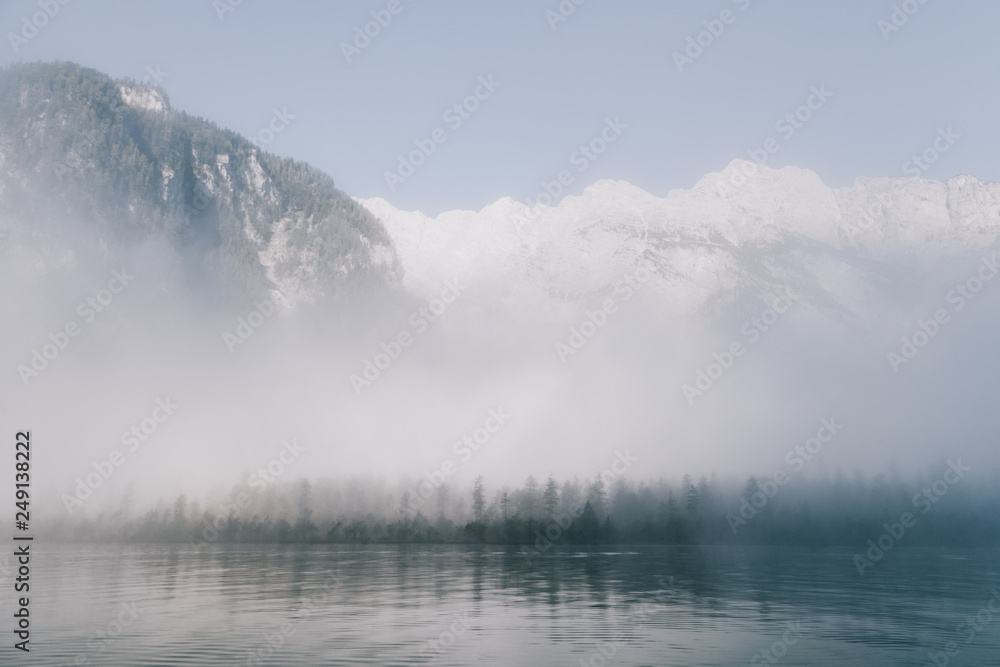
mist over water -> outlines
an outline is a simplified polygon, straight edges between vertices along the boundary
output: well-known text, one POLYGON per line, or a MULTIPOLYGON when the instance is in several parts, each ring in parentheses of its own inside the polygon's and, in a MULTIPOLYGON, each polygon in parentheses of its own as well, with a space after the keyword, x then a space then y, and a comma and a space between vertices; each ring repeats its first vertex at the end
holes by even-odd
POLYGON ((759 320, 767 304, 734 304, 715 322, 682 322, 659 311, 655 298, 639 293, 562 361, 557 344, 568 345, 592 306, 561 319, 518 302, 497 306, 468 289, 435 318, 424 301, 399 293, 371 293, 339 301, 287 306, 251 301, 221 308, 206 305, 204 287, 175 269, 184 260, 162 243, 151 242, 93 258, 69 252, 66 266, 34 277, 22 267, 31 260, 29 248, 8 244, 4 269, 12 325, 3 332, 8 413, 40 426, 39 436, 59 445, 39 452, 39 490, 56 499, 118 448, 127 458, 86 504, 90 510, 119 503, 126 493, 145 507, 184 494, 201 498, 216 486, 226 487, 276 457, 284 440, 294 439, 307 448, 289 475, 312 477, 378 476, 393 484, 405 477, 419 477, 453 458, 458 468, 450 482, 467 488, 480 473, 493 485, 521 483, 528 475, 589 478, 607 466, 618 448, 628 447, 642 462, 632 479, 677 481, 685 474, 740 479, 774 472, 788 451, 814 435, 819 418, 832 416, 846 425, 806 474, 895 473, 909 478, 941 460, 963 456, 980 474, 996 470, 990 403, 998 363, 991 344, 998 296, 988 286, 960 311, 952 311, 944 297, 963 274, 958 262, 936 267, 938 278, 916 288, 901 285, 894 310, 847 322, 823 312, 822 304, 795 302, 773 325, 759 320), (887 357, 944 306, 951 318, 914 358, 894 371, 887 357), (468 461, 456 453, 456 443, 483 425, 489 410, 502 408, 511 416, 468 461), (151 434, 141 432, 141 425, 167 397, 179 407, 151 434), (65 344, 37 375, 18 372, 31 366, 33 353, 62 340, 65 344), (133 278, 106 306, 95 300, 121 270, 133 278), (144 438, 139 447, 124 433, 137 426, 144 438), (75 322, 80 334, 67 339, 61 332, 75 322), (735 342, 743 347, 741 356, 728 352, 735 342))
POLYGON ((1000 455, 996 446, 1000 301, 1000 183, 995 181, 996 95, 989 87, 991 3, 808 3, 725 0, 714 8, 688 3, 511 0, 501 5, 446 2, 129 4, 20 0, 0 5, 0 155, 0 424, 11 446, 3 460, 10 546, 0 558, 3 652, 31 665, 809 665, 985 665, 1000 650, 1000 455))

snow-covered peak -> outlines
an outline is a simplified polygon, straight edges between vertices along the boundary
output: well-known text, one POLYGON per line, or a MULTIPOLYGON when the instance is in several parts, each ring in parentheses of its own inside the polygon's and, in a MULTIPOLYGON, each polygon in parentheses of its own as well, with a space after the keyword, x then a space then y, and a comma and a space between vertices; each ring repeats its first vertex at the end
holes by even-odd
POLYGON ((677 311, 688 312, 712 303, 731 301, 746 288, 763 292, 795 280, 826 293, 820 298, 855 311, 860 290, 855 280, 849 294, 837 294, 855 265, 901 257, 933 258, 988 248, 1000 239, 1000 183, 983 183, 971 176, 958 176, 945 183, 917 178, 859 178, 851 187, 831 189, 811 170, 793 167, 774 168, 736 159, 720 171, 707 174, 690 189, 674 189, 661 198, 622 180, 601 180, 551 206, 525 204, 505 197, 477 211, 449 211, 433 217, 417 212, 399 211, 384 199, 358 200, 385 223, 407 273, 403 283, 418 293, 431 294, 444 280, 459 275, 471 284, 512 285, 521 294, 533 293, 556 308, 603 291, 641 263, 652 266, 656 279, 648 291, 660 294, 677 311))

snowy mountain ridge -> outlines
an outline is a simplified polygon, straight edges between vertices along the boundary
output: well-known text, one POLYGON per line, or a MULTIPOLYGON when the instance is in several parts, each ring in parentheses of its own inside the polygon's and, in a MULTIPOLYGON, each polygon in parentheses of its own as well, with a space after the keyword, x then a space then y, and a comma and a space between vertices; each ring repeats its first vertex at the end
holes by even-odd
POLYGON ((564 310, 601 293, 643 263, 655 273, 651 289, 678 315, 719 308, 747 295, 764 298, 789 286, 808 295, 810 301, 852 313, 862 311, 880 265, 899 259, 930 261, 991 248, 1000 238, 1000 183, 984 183, 971 176, 956 176, 945 182, 916 178, 858 178, 851 187, 828 188, 813 171, 794 167, 776 169, 736 159, 721 172, 707 174, 694 187, 658 197, 624 181, 601 180, 587 187, 580 196, 567 196, 555 205, 530 207, 506 196, 478 211, 448 211, 435 217, 397 209, 383 199, 357 200, 385 223, 405 270, 404 285, 419 295, 432 295, 446 279, 460 276, 473 287, 504 289, 544 301, 549 309, 564 310))

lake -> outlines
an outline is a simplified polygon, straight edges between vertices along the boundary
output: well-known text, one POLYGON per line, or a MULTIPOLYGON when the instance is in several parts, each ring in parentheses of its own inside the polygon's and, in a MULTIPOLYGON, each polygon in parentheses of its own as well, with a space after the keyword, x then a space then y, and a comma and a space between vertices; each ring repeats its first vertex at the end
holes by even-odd
MULTIPOLYGON (((926 665, 935 653, 940 665, 1000 664, 1000 614, 994 619, 987 608, 1000 584, 1000 551, 894 549, 860 578, 848 550, 708 547, 623 547, 567 548, 526 559, 514 547, 441 545, 437 546, 215 546, 198 550, 185 545, 102 546, 34 544, 31 603, 31 656, 4 649, 18 664, 45 665, 567 665, 926 665), (942 662, 949 641, 958 653, 942 662), (971 615, 974 624, 956 630, 971 615)), ((11 609, 9 573, 4 586, 7 610, 11 609)), ((13 644, 10 615, 4 633, 13 644)))

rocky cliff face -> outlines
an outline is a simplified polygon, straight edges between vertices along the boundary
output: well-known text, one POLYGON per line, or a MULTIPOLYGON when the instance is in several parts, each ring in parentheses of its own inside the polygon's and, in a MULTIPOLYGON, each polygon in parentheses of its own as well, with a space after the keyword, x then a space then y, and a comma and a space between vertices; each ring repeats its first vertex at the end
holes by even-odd
POLYGON ((217 293, 225 302, 280 293, 289 304, 313 301, 363 287, 393 287, 401 276, 393 245, 380 221, 335 187, 331 178, 308 165, 267 154, 241 136, 172 108, 164 91, 130 81, 118 81, 71 63, 19 65, 0 71, 0 230, 7 237, 5 249, 33 271, 41 274, 118 246, 160 240, 176 251, 192 287, 217 293))
POLYGON ((427 299, 454 277, 501 303, 519 301, 558 315, 609 293, 622 278, 645 266, 653 275, 643 292, 659 300, 664 312, 713 318, 731 307, 752 308, 790 287, 814 306, 844 318, 875 311, 893 298, 899 263, 928 264, 996 248, 1000 234, 1000 185, 961 175, 944 183, 915 178, 867 178, 847 188, 830 189, 811 171, 789 167, 778 170, 738 160, 690 188, 657 197, 622 181, 601 181, 553 206, 530 207, 506 197, 479 211, 450 211, 434 218, 397 209, 384 200, 354 200, 335 188, 332 179, 308 165, 267 154, 241 136, 173 109, 164 91, 128 80, 118 81, 71 63, 16 65, 0 71, 0 248, 8 263, 36 276, 110 253, 117 247, 159 241, 177 253, 177 273, 195 289, 231 303, 278 293, 292 306, 367 288, 403 287, 427 299))

